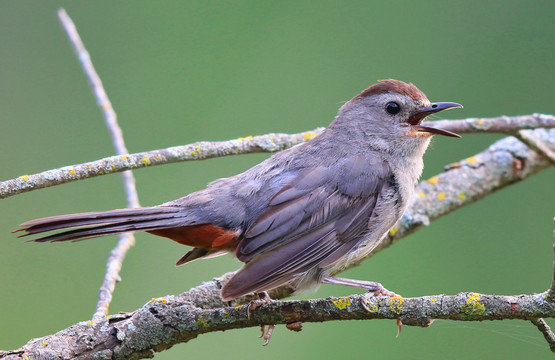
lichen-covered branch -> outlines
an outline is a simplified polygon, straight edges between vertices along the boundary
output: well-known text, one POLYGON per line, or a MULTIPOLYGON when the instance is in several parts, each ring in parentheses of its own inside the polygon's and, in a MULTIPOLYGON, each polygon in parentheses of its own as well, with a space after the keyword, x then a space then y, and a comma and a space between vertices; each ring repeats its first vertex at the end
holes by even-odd
MULTIPOLYGON (((550 166, 551 162, 545 155, 530 148, 514 137, 508 137, 494 143, 486 150, 476 155, 446 166, 444 172, 421 182, 417 185, 413 202, 398 224, 391 230, 389 235, 376 250, 377 251, 392 244, 401 238, 423 226, 427 226, 432 221, 463 206, 467 205, 509 185, 522 180, 550 166)), ((555 150, 555 130, 537 129, 529 132, 529 136, 553 151, 555 150)))
POLYGON ((522 129, 551 128, 555 127, 555 119, 553 115, 540 114, 536 113, 531 115, 513 116, 501 116, 493 118, 471 118, 460 120, 440 120, 432 122, 434 127, 442 128, 457 133, 500 133, 513 134, 522 129))
POLYGON ((285 134, 277 133, 217 142, 200 142, 157 150, 126 155, 111 156, 95 161, 49 170, 33 175, 23 175, 7 181, 0 182, 0 198, 4 198, 29 191, 93 177, 135 169, 184 161, 199 160, 231 155, 265 152, 274 152, 285 149, 306 141, 312 138, 324 129, 319 128, 314 130, 296 134, 285 134))
POLYGON ((432 319, 448 319, 466 321, 513 319, 533 319, 539 316, 555 318, 555 304, 545 301, 546 293, 527 295, 504 296, 473 293, 462 293, 455 295, 437 295, 414 298, 391 298, 382 296, 373 298, 366 304, 370 312, 362 308, 360 294, 347 297, 293 301, 275 301, 254 310, 248 319, 245 306, 228 306, 217 299, 222 280, 218 279, 204 284, 178 296, 170 296, 153 299, 133 313, 119 314, 97 321, 81 322, 55 334, 31 341, 19 349, 5 353, 4 358, 12 360, 25 358, 40 359, 136 359, 152 357, 155 352, 166 350, 176 344, 187 342, 202 334, 232 329, 258 326, 264 324, 286 324, 290 329, 300 330, 302 322, 320 322, 336 320, 385 319, 400 319, 405 325, 428 326, 432 319))
MULTIPOLYGON (((101 81, 92 63, 90 56, 85 47, 73 22, 63 8, 58 11, 58 17, 67 35, 91 87, 93 93, 104 118, 112 139, 116 153, 122 155, 129 153, 125 145, 122 132, 117 121, 117 115, 113 108, 101 81)), ((92 319, 97 320, 106 316, 111 302, 116 283, 120 278, 119 273, 121 269, 123 260, 127 252, 135 243, 135 239, 133 233, 125 233, 119 235, 119 239, 115 248, 111 251, 106 264, 106 272, 99 293, 97 304, 92 319)), ((127 206, 131 208, 140 206, 133 173, 130 171, 123 171, 122 178, 127 200, 127 206)))
MULTIPOLYGON (((22 175, 16 178, 0 182, 0 198, 4 198, 25 192, 87 178, 151 166, 184 161, 205 159, 229 155, 264 152, 273 152, 285 149, 311 139, 324 129, 318 128, 314 130, 296 134, 273 134, 216 142, 202 142, 127 155, 114 156, 87 163, 67 166, 31 175, 22 175)), ((555 127, 555 120, 552 115, 534 114, 533 115, 487 118, 475 118, 460 120, 445 120, 433 122, 433 126, 460 133, 485 132, 492 132, 513 133, 520 129, 549 128, 555 127)))
MULTIPOLYGON (((274 302, 256 309, 249 320, 246 316, 246 308, 239 305, 247 302, 249 298, 241 298, 227 304, 223 303, 219 295, 220 286, 233 274, 227 274, 180 295, 154 299, 133 313, 115 315, 106 319, 79 323, 56 334, 33 340, 20 349, 4 353, 6 359, 19 359, 23 358, 44 359, 58 356, 62 359, 109 358, 139 359, 152 356, 153 352, 164 350, 176 344, 188 341, 204 333, 269 324, 287 324, 296 329, 304 322, 357 319, 401 319, 405 325, 427 326, 431 319, 445 319, 471 321, 513 319, 555 318, 555 301, 549 297, 549 291, 538 294, 508 296, 465 293, 451 296, 438 295, 415 298, 399 298, 376 297, 366 304, 371 313, 361 309, 359 296, 301 301, 274 302)), ((444 173, 421 182, 409 210, 378 251, 437 218, 506 186, 524 179, 548 167, 551 163, 541 154, 529 148, 514 137, 508 137, 495 143, 483 152, 447 167, 444 173)), ((555 130, 537 129, 531 135, 555 150, 555 130)), ((271 293, 272 298, 281 298, 289 294, 288 288, 280 288, 271 293)))

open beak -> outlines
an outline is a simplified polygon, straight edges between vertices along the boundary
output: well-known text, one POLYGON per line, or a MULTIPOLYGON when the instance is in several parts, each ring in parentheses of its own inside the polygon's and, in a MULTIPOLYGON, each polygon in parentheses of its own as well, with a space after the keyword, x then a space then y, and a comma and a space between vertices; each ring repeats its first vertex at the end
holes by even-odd
POLYGON ((460 108, 464 107, 461 104, 449 102, 439 102, 432 104, 428 107, 419 110, 410 116, 408 122, 415 127, 415 130, 419 132, 424 132, 447 136, 454 137, 460 137, 460 135, 454 133, 446 130, 435 128, 423 126, 419 125, 428 115, 452 108, 460 108))

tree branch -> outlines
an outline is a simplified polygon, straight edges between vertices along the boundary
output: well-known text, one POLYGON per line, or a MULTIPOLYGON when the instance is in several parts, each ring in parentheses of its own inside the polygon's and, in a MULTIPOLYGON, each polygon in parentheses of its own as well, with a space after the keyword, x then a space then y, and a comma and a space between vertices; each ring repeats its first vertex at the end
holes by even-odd
POLYGON ((472 293, 460 293, 456 295, 438 295, 415 298, 392 298, 380 296, 372 298, 367 304, 371 311, 366 311, 361 305, 361 295, 338 298, 286 301, 274 301, 258 308, 247 318, 245 306, 230 307, 217 300, 222 281, 218 279, 192 289, 178 296, 170 296, 153 299, 133 313, 118 314, 98 321, 81 322, 55 334, 31 341, 19 349, 5 353, 5 359, 20 359, 31 356, 37 359, 88 359, 92 358, 137 359, 152 357, 155 352, 166 350, 176 344, 187 342, 205 333, 258 326, 265 324, 285 324, 292 329, 299 330, 302 322, 320 322, 336 320, 387 319, 400 319, 407 325, 428 326, 433 319, 448 319, 466 321, 513 319, 532 319, 539 316, 555 318, 555 304, 545 301, 545 294, 507 296, 472 293))
POLYGON ((13 179, 0 182, 0 198, 6 198, 21 193, 88 178, 141 168, 184 161, 199 160, 231 155, 264 152, 274 152, 285 149, 306 141, 312 138, 324 129, 319 128, 314 130, 296 134, 283 134, 277 133, 217 142, 200 142, 157 150, 126 155, 113 156, 86 163, 67 166, 61 168, 49 170, 33 175, 23 175, 13 179))
MULTIPOLYGON (((290 135, 277 133, 217 142, 202 142, 127 155, 114 156, 87 163, 72 165, 46 171, 32 175, 23 175, 13 179, 0 182, 0 198, 4 198, 25 192, 78 180, 134 169, 183 161, 198 160, 231 155, 265 152, 276 152, 309 140, 321 132, 324 128, 318 128, 314 130, 290 135)), ((534 114, 529 115, 509 117, 505 116, 490 118, 475 118, 459 120, 447 120, 431 122, 425 122, 424 125, 433 125, 451 131, 462 133, 485 132, 493 132, 512 133, 519 129, 548 128, 555 128, 555 119, 552 115, 534 114)))
POLYGON ((541 318, 537 319, 532 319, 531 321, 538 329, 544 336, 544 337, 548 343, 550 348, 552 352, 555 352, 555 335, 545 321, 541 318))
MULTIPOLYGON (((101 81, 92 63, 90 56, 81 39, 73 22, 64 9, 58 9, 58 17, 67 35, 85 74, 98 105, 101 110, 112 139, 117 154, 122 155, 129 153, 125 145, 122 131, 118 124, 116 112, 113 108, 101 81)), ((108 314, 109 305, 112 299, 112 295, 115 289, 116 282, 120 280, 119 274, 122 264, 127 252, 135 243, 135 239, 133 233, 125 233, 119 235, 119 239, 115 248, 110 252, 106 266, 106 272, 101 286, 99 290, 99 296, 95 311, 92 318, 98 320, 104 317, 108 314)), ((133 173, 130 171, 123 171, 122 176, 128 207, 132 208, 140 206, 133 173)))
MULTIPOLYGON (((20 359, 25 357, 44 358, 56 357, 82 359, 96 357, 136 359, 152 356, 154 351, 162 351, 178 343, 186 342, 204 333, 269 324, 289 324, 290 328, 298 330, 301 322, 359 319, 401 319, 405 325, 427 326, 431 319, 447 319, 465 321, 516 319, 535 320, 542 317, 555 317, 555 302, 548 297, 549 291, 538 294, 509 296, 462 293, 450 296, 438 295, 415 298, 397 298, 377 297, 370 299, 367 305, 372 311, 368 312, 361 308, 359 294, 341 298, 318 299, 301 301, 272 302, 255 310, 248 320, 244 303, 249 299, 241 298, 227 304, 223 303, 219 295, 222 284, 233 274, 229 273, 192 289, 180 295, 154 299, 141 308, 131 313, 116 315, 97 321, 82 322, 55 334, 33 340, 17 350, 3 353, 6 359, 20 359)), ((420 183, 412 203, 407 212, 376 252, 443 215, 485 196, 508 185, 522 180, 550 166, 550 161, 515 138, 509 137, 497 142, 481 153, 451 165, 441 174, 420 183)), ((543 142, 551 149, 555 149, 555 130, 536 129, 530 135, 543 142)), ((274 298, 282 298, 290 292, 287 288, 279 288, 270 295, 274 298)))

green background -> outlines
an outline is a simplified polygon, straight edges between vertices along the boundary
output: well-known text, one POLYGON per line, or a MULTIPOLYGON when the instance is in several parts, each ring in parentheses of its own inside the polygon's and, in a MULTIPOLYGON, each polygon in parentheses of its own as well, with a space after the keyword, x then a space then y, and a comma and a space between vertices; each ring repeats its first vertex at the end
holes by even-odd
MULTIPOLYGON (((336 1, 223 2, 205 1, 177 2, 3 1, 0 6, 0 180, 113 155, 109 136, 84 77, 56 17, 57 7, 64 6, 76 23, 117 112, 129 151, 136 152, 206 140, 222 140, 271 132, 298 132, 329 124, 341 104, 378 79, 395 78, 416 83, 432 101, 456 101, 466 106, 441 115, 450 118, 479 117, 553 112, 554 1, 425 1, 336 1)), ((391 290, 409 296, 470 291, 499 294, 543 292, 549 285, 552 272, 553 217, 555 213, 554 172, 553 168, 447 216, 342 275, 381 282, 391 290)), ((8 232, 24 221, 50 215, 125 207, 120 175, 111 175, 28 193, 2 200, 0 222, 0 350, 21 347, 30 338, 44 336, 92 316, 108 253, 116 241, 115 237, 70 244, 26 244, 8 232)), ((302 333, 293 333, 279 325, 268 348, 261 348, 257 328, 209 334, 157 355, 157 359, 198 358, 355 358, 466 359, 549 358, 551 354, 541 334, 527 321, 472 323, 437 321, 429 329, 406 327, 398 339, 394 320, 305 324, 302 333)), ((240 267, 231 256, 196 262, 176 269, 173 264, 187 249, 168 240, 138 233, 137 244, 126 258, 110 312, 132 311, 154 297, 181 292, 215 276, 240 267)), ((177 164, 135 171, 142 205, 155 205, 203 188, 208 181, 243 171, 268 155, 248 155, 177 164)), ((441 171, 444 165, 471 156, 503 135, 465 135, 462 139, 436 138, 425 158, 424 179, 441 171)), ((324 285, 316 293, 306 292, 300 298, 349 295, 353 289, 324 285)))

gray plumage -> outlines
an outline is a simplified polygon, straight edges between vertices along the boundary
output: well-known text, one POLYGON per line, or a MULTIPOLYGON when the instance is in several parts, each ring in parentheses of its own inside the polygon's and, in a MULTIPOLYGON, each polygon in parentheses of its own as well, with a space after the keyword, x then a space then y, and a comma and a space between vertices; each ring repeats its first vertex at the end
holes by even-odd
POLYGON ((460 106, 453 103, 432 104, 414 85, 388 79, 367 89, 341 107, 336 118, 324 132, 310 141, 276 154, 241 174, 212 182, 205 189, 154 207, 68 215, 30 221, 21 225, 28 235, 70 228, 75 229, 39 238, 34 241, 56 241, 75 240, 137 230, 148 231, 196 247, 179 260, 178 264, 231 251, 245 264, 222 289, 222 298, 227 301, 252 292, 262 292, 289 282, 302 290, 343 269, 350 263, 368 255, 403 214, 423 167, 422 157, 433 133, 454 136, 446 131, 420 126, 420 122, 429 113, 460 106), (209 231, 223 231, 222 237, 212 243, 202 240, 209 231), (389 104, 393 102, 401 109, 394 114, 388 112, 389 104), (191 233, 191 241, 186 240, 191 233))

